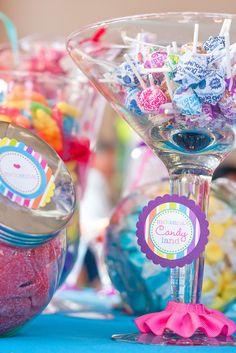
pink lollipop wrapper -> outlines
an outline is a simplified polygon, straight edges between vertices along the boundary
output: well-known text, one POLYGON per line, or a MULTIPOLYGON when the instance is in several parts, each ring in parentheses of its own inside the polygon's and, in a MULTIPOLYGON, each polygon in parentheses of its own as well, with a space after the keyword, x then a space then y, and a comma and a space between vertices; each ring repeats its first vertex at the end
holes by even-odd
POLYGON ((165 94, 157 87, 156 88, 150 87, 141 92, 138 97, 138 102, 141 109, 144 113, 153 113, 158 112, 159 107, 163 104, 167 102, 167 98, 165 94))

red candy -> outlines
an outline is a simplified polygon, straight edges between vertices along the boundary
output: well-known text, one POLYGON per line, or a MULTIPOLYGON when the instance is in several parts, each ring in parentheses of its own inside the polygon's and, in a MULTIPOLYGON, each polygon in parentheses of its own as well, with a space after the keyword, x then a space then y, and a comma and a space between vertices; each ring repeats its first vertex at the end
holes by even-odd
POLYGON ((17 327, 22 325, 35 315, 42 311, 49 301, 57 285, 59 271, 57 266, 62 255, 62 249, 60 236, 51 241, 35 249, 31 249, 15 248, 0 242, 0 268, 1 272, 0 281, 0 334, 4 334, 9 331, 13 330, 17 327))
POLYGON ((157 112, 159 107, 163 104, 167 102, 167 98, 165 94, 158 88, 154 88, 150 87, 141 92, 138 97, 138 102, 141 109, 144 113, 153 113, 157 112))

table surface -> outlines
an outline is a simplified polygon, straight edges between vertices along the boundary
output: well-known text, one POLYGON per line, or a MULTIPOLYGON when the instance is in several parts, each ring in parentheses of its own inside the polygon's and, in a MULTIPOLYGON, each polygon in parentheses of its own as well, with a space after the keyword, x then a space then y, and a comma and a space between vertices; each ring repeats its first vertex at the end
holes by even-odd
MULTIPOLYGON (((111 335, 118 333, 128 333, 137 332, 132 316, 123 315, 119 310, 114 310, 111 305, 114 300, 110 297, 99 296, 90 290, 80 292, 59 292, 55 298, 55 303, 60 303, 60 312, 40 315, 21 329, 16 336, 0 339, 0 349, 1 353, 61 353, 69 352, 74 353, 80 352, 109 353, 123 353, 128 352, 133 353, 140 352, 144 353, 149 352, 167 353, 195 352, 200 352, 204 353, 209 352, 236 352, 236 347, 189 347, 167 346, 158 346, 115 342, 111 340, 111 335)), ((236 321, 236 314, 231 312, 229 316, 236 321)), ((51 304, 51 312, 56 307, 51 304)))

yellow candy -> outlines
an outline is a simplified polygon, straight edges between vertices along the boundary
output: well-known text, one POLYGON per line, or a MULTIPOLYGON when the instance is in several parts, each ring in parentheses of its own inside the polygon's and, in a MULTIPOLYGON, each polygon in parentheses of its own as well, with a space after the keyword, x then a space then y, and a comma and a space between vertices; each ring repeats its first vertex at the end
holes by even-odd
POLYGON ((48 106, 48 103, 44 96, 37 92, 26 91, 20 90, 20 91, 18 90, 13 92, 7 96, 7 100, 10 101, 22 101, 24 100, 32 102, 38 102, 46 106, 48 106))
POLYGON ((0 121, 4 122, 8 122, 11 123, 11 118, 10 120, 9 116, 5 115, 1 115, 0 113, 0 121))
POLYGON ((61 102, 57 104, 57 108, 65 115, 66 115, 76 118, 80 116, 81 114, 79 110, 75 107, 64 102, 61 102))
POLYGON ((222 250, 219 245, 215 242, 212 241, 208 243, 206 247, 206 258, 209 262, 214 263, 221 261, 224 259, 224 254, 222 250))
POLYGON ((232 285, 228 285, 224 290, 222 294, 223 299, 227 301, 230 301, 235 298, 236 292, 236 284, 230 284, 232 285))
POLYGON ((34 128, 38 130, 42 130, 47 129, 50 124, 49 121, 52 120, 50 115, 47 114, 44 110, 38 109, 34 115, 33 116, 33 124, 34 128))
MULTIPOLYGON (((225 270, 222 275, 224 279, 224 283, 230 283, 235 280, 236 280, 236 275, 231 272, 227 270, 225 270)), ((236 296, 236 291, 235 294, 236 296)))
POLYGON ((223 310, 225 306, 227 303, 228 302, 219 296, 216 296, 213 301, 211 307, 212 308, 218 310, 223 310))
POLYGON ((221 238, 224 234, 225 232, 225 228, 223 224, 217 224, 210 222, 209 229, 211 238, 212 237, 216 237, 221 238))
POLYGON ((18 101, 7 101, 2 105, 8 107, 12 107, 17 108, 21 110, 22 109, 28 109, 30 106, 31 101, 30 103, 30 101, 20 100, 18 101))
POLYGON ((203 292, 208 292, 212 290, 215 286, 214 282, 208 278, 206 278, 203 282, 203 292))

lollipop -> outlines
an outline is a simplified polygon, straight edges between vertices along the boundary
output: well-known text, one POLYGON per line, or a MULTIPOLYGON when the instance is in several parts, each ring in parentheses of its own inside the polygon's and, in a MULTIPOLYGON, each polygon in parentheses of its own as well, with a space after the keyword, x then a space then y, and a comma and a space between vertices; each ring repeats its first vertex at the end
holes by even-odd
POLYGON ((209 103, 213 105, 215 105, 223 96, 225 91, 225 87, 226 83, 225 82, 224 77, 219 70, 210 70, 206 72, 206 77, 199 83, 195 89, 195 91, 198 96, 203 103, 209 103))
POLYGON ((144 114, 140 108, 139 105, 138 101, 138 97, 140 93, 140 90, 136 88, 131 88, 128 92, 125 103, 126 108, 135 115, 139 116, 143 116, 144 114))
POLYGON ((180 110, 181 114, 186 115, 200 115, 202 111, 202 106, 200 101, 198 97, 191 87, 184 89, 181 87, 176 90, 173 98, 173 102, 178 109, 180 110))
POLYGON ((185 87, 189 87, 190 85, 198 83, 204 79, 207 73, 208 62, 206 57, 194 56, 189 52, 188 52, 182 56, 175 70, 174 77, 174 81, 179 82, 185 87))
POLYGON ((116 73, 117 80, 122 84, 132 87, 134 87, 139 86, 140 82, 139 79, 133 69, 133 67, 137 68, 141 65, 133 60, 131 65, 127 62, 122 63, 116 73))
POLYGON ((145 89, 139 94, 138 98, 138 102, 141 109, 144 113, 153 113, 158 112, 159 107, 163 104, 167 102, 167 98, 166 96, 161 89, 154 85, 152 77, 152 75, 149 75, 149 79, 151 84, 151 86, 145 89))

